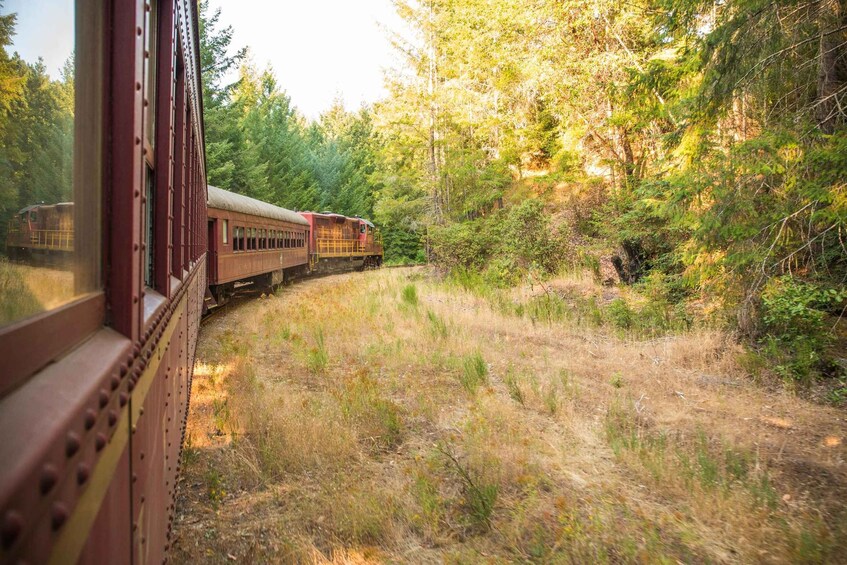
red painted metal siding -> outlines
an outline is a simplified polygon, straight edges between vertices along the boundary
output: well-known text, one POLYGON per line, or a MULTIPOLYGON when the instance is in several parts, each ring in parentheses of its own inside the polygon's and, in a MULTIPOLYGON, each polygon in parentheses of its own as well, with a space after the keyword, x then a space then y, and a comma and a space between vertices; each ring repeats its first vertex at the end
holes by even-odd
POLYGON ((210 249, 216 258, 216 278, 209 278, 209 285, 221 284, 279 270, 306 265, 308 261, 308 247, 237 251, 233 251, 232 229, 236 227, 290 231, 299 234, 305 239, 306 226, 273 219, 259 217, 232 211, 208 208, 208 217, 215 220, 218 224, 215 241, 211 242, 210 249), (230 233, 227 245, 222 244, 221 225, 223 220, 228 220, 230 233))
POLYGON ((196 25, 196 3, 191 0, 159 0, 158 119, 154 162, 157 181, 154 289, 144 288, 142 206, 145 159, 143 143, 144 108, 143 45, 146 3, 141 0, 103 3, 105 58, 104 174, 102 262, 106 290, 70 307, 49 312, 0 334, 0 355, 23 350, 30 361, 14 363, 12 376, 0 381, 0 562, 160 563, 166 552, 196 344, 205 289, 205 173, 196 25), (172 53, 181 57, 183 73, 174 68, 172 53), (173 285, 170 274, 182 280, 173 285))

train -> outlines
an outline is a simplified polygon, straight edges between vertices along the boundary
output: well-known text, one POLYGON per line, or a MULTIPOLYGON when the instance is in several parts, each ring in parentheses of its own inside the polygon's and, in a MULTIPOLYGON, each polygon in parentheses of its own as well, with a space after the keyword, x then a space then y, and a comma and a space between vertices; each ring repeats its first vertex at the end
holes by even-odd
POLYGON ((379 267, 383 260, 383 247, 379 230, 367 219, 328 212, 297 212, 212 186, 208 186, 207 212, 208 218, 208 234, 207 267, 208 289, 205 305, 210 309, 227 303, 238 288, 251 284, 268 289, 303 276, 379 267))
MULTIPOLYGON (((383 247, 380 232, 372 222, 360 217, 350 217, 331 212, 297 212, 208 184, 207 189, 206 210, 208 222, 206 261, 207 286, 204 303, 205 311, 227 303, 238 288, 250 285, 271 289, 294 279, 314 274, 324 274, 380 267, 383 261, 383 247)), ((67 256, 74 251, 73 202, 30 205, 20 210, 8 223, 6 241, 6 254, 11 258, 25 259, 50 255, 67 256)))
MULTIPOLYGON (((73 81, 73 88, 64 90, 73 109, 45 130, 51 135, 64 131, 63 143, 43 148, 28 163, 68 171, 61 205, 35 205, 17 215, 16 243, 68 256, 48 275, 3 257, 0 268, 0 563, 162 563, 167 556, 194 358, 206 290, 207 246, 206 177, 197 3, 192 0, 72 0, 51 8, 40 3, 18 3, 17 26, 30 50, 43 47, 41 54, 68 49, 64 81, 73 81), (51 26, 41 21, 49 9, 51 26)), ((5 180, 0 210, 28 197, 14 178, 5 180)), ((14 101, 1 109, 4 128, 35 127, 6 117, 16 108, 14 101)), ((11 35, 0 47, 5 58, 11 35)), ((42 89, 52 89, 57 81, 45 81, 42 89)), ((60 192, 46 182, 40 190, 60 192)))
MULTIPOLYGON (((6 227, 6 257, 0 260, 0 563, 161 563, 167 560, 196 349, 202 314, 227 302, 244 285, 273 287, 298 277, 381 266, 384 252, 378 229, 367 219, 326 212, 296 212, 206 184, 206 174, 197 3, 192 0, 74 0, 72 21, 65 22, 74 41, 72 141, 64 156, 74 178, 66 202, 29 204, 13 213, 6 227)), ((0 200, 0 211, 11 203, 0 200)))

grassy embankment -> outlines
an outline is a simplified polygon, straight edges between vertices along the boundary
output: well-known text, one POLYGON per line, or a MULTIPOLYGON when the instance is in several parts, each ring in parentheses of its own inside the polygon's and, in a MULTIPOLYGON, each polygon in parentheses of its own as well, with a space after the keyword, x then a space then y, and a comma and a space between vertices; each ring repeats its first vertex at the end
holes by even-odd
POLYGON ((596 286, 588 277, 559 278, 544 286, 494 294, 436 280, 421 267, 329 277, 286 288, 279 296, 249 302, 211 320, 203 330, 195 374, 173 553, 176 562, 526 562, 833 562, 847 556, 847 480, 844 411, 811 403, 756 384, 738 362, 740 351, 725 335, 711 331, 689 331, 647 338, 637 324, 615 324, 614 291, 596 286))

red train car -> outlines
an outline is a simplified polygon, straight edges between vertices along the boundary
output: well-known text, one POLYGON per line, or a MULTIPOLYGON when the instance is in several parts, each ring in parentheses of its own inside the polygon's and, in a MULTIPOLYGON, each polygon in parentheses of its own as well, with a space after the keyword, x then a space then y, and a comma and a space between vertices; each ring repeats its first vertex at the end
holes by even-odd
POLYGON ((328 213, 300 212, 309 224, 311 236, 309 242, 310 258, 310 270, 320 273, 326 273, 381 266, 383 257, 382 241, 378 231, 370 221, 356 217, 348 217, 338 214, 328 213))
POLYGON ((225 303, 234 292, 236 283, 253 283, 264 286, 274 286, 308 269, 308 259, 309 223, 298 213, 261 201, 209 185, 208 190, 208 242, 207 269, 210 295, 207 304, 213 306, 225 303))
MULTIPOLYGON (((32 159, 33 164, 63 161, 71 174, 73 235, 67 268, 48 268, 0 258, 0 434, 0 563, 162 563, 166 553, 196 342, 206 283, 206 191, 196 2, 188 0, 66 0, 54 6, 37 3, 17 3, 17 23, 30 49, 41 47, 46 54, 65 47, 73 72, 63 75, 72 109, 50 131, 68 127, 64 143, 50 149, 53 161, 32 159), (46 12, 63 19, 61 30, 40 21, 46 12)), ((21 209, 32 190, 9 183, 4 189, 0 210, 21 209)), ((4 127, 25 127, 11 119, 4 127)))
POLYGON ((42 204, 28 206, 19 211, 17 215, 9 221, 7 228, 6 245, 7 253, 14 258, 30 253, 68 252, 73 251, 73 202, 64 202, 51 205, 42 204))

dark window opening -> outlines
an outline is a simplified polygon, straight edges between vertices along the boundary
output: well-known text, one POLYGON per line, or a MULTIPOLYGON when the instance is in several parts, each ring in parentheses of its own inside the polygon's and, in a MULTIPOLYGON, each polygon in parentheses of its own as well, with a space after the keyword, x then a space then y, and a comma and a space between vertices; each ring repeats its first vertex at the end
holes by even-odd
POLYGON ((146 185, 144 207, 144 216, 145 228, 144 232, 145 258, 145 265, 144 284, 150 287, 154 287, 155 227, 155 183, 153 170, 147 166, 146 175, 146 185))

